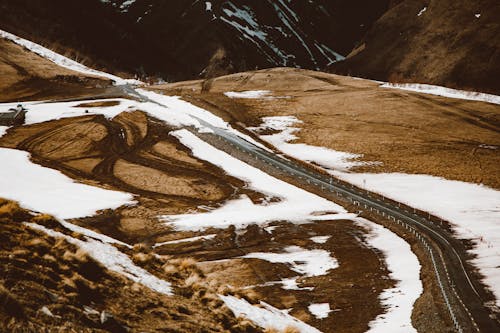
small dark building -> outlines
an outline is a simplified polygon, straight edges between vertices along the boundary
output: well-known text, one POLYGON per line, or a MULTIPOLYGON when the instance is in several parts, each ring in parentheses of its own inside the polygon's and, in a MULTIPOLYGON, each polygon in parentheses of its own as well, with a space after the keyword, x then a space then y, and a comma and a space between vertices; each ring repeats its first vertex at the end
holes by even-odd
POLYGON ((0 112, 0 125, 5 126, 11 126, 20 125, 24 124, 26 111, 21 104, 18 104, 16 108, 12 108, 7 111, 9 112, 0 112))

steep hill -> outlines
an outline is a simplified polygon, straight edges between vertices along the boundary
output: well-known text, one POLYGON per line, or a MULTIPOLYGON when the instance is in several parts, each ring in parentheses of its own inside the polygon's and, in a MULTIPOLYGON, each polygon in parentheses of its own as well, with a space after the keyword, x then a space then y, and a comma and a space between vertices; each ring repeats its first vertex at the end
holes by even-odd
POLYGON ((321 70, 387 81, 428 83, 495 93, 500 93, 500 3, 495 0, 456 1, 448 0, 320 0, 298 1, 272 0, 253 1, 249 0, 90 0, 84 1, 0 0, 0 28, 43 44, 95 67, 117 73, 124 72, 150 78, 171 81, 215 77, 226 74, 250 70, 285 66, 321 70))
POLYGON ((407 81, 442 85, 496 93, 500 93, 500 2, 493 0, 458 1, 454 0, 403 0, 394 6, 378 19, 362 41, 347 57, 345 61, 333 65, 330 70, 337 73, 357 75, 374 79, 402 82, 407 81))
POLYGON ((48 2, 40 0, 0 0, 0 28, 15 33, 32 40, 50 45, 52 49, 65 50, 102 68, 159 76, 167 80, 175 80, 208 77, 256 68, 287 66, 320 69, 344 57, 363 36, 373 22, 387 9, 388 0, 327 1, 323 0, 293 2, 278 0, 257 1, 239 0, 234 1, 140 0, 133 1, 113 0, 66 1, 58 0, 48 2))

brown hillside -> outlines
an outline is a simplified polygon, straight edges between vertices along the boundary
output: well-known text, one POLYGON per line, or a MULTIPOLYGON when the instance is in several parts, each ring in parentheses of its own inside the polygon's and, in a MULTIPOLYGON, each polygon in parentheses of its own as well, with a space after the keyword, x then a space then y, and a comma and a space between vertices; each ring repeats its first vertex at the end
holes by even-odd
POLYGON ((463 1, 448 0, 402 0, 382 16, 359 44, 344 61, 333 65, 330 70, 338 73, 399 82, 413 82, 428 83, 496 93, 500 93, 500 2, 493 0, 463 1))

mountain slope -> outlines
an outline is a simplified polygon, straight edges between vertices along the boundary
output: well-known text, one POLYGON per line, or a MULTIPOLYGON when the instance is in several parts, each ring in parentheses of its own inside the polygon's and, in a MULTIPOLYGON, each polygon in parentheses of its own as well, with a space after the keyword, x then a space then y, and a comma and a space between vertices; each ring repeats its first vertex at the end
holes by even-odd
POLYGON ((0 28, 42 43, 49 44, 56 49, 69 49, 76 55, 87 58, 97 66, 111 70, 159 76, 167 80, 175 80, 208 77, 256 68, 286 66, 320 69, 342 58, 341 54, 347 54, 377 18, 387 9, 388 0, 325 1, 321 0, 294 2, 280 0, 254 1, 240 0, 234 1, 138 0, 134 1, 112 0, 95 0, 72 2, 57 0, 49 2, 38 0, 0 0, 0 28))
POLYGON ((375 23, 362 42, 342 63, 334 64, 330 70, 337 73, 356 75, 376 79, 400 82, 409 81, 442 85, 496 93, 500 92, 500 21, 500 2, 493 0, 465 1, 439 0, 403 0, 389 10, 375 23))

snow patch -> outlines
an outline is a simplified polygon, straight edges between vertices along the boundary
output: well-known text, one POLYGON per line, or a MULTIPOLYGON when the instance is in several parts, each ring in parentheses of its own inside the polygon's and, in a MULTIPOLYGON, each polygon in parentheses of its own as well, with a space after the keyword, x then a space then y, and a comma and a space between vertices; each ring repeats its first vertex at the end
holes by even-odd
POLYGON ((284 252, 280 253, 256 252, 247 254, 239 258, 251 258, 264 260, 273 263, 283 263, 289 265, 291 270, 308 277, 324 275, 330 270, 338 267, 338 263, 336 259, 331 257, 329 251, 315 249, 311 250, 305 249, 298 246, 289 246, 284 248, 284 252))
POLYGON ((294 327, 302 333, 322 333, 319 330, 303 322, 288 314, 287 310, 280 310, 262 301, 260 303, 260 307, 252 305, 243 299, 239 299, 233 296, 218 295, 229 309, 233 312, 236 317, 240 316, 248 319, 257 325, 265 329, 273 328, 282 331, 289 327, 294 327))
POLYGON ((117 76, 104 72, 92 69, 75 61, 70 59, 33 42, 19 37, 6 31, 0 30, 0 37, 7 39, 21 46, 60 66, 86 75, 102 77, 114 81, 116 85, 135 84, 144 84, 138 80, 128 79, 123 79, 117 76))
POLYGON ((383 333, 388 332, 417 332, 413 327, 411 321, 411 316, 414 304, 423 291, 422 281, 419 279, 421 266, 416 255, 412 252, 409 244, 402 238, 382 226, 362 218, 357 218, 356 223, 369 231, 366 240, 368 244, 380 250, 384 253, 387 267, 390 272, 390 278, 397 281, 396 287, 384 290, 379 297, 382 303, 386 308, 386 312, 378 316, 369 323, 370 328, 368 332, 372 333, 379 332, 383 333))
POLYGON ((94 215, 96 211, 109 208, 114 209, 124 205, 134 204, 133 198, 131 194, 103 189, 75 182, 58 171, 35 164, 29 160, 30 154, 19 150, 4 148, 0 148, 0 174, 5 175, 0 178, 0 196, 8 199, 17 201, 23 206, 31 210, 47 213, 62 219, 83 217, 94 215))
POLYGON ((440 86, 424 84, 408 83, 401 84, 397 83, 385 83, 380 86, 383 88, 401 89, 402 90, 418 92, 428 94, 441 96, 451 98, 468 100, 477 101, 481 101, 494 104, 500 104, 500 96, 496 95, 483 93, 479 92, 475 92, 453 89, 440 86))
POLYGON ((145 270, 135 265, 127 255, 121 252, 115 247, 109 244, 87 237, 86 241, 83 241, 34 223, 25 223, 33 229, 41 231, 52 237, 64 239, 70 243, 75 245, 87 252, 90 256, 110 270, 118 273, 159 293, 167 295, 172 295, 171 285, 169 282, 159 279, 145 270))
POLYGON ((328 317, 330 312, 333 312, 331 311, 329 303, 319 303, 315 304, 310 304, 308 307, 309 312, 314 315, 317 319, 323 319, 328 317))
POLYGON ((310 240, 311 240, 315 243, 319 244, 323 244, 327 242, 330 237, 331 239, 331 236, 315 236, 310 238, 310 240))
POLYGON ((301 128, 291 127, 296 124, 303 122, 293 116, 272 116, 272 117, 262 117, 263 123, 258 127, 250 127, 249 129, 257 133, 263 130, 273 130, 281 132, 269 135, 261 135, 260 138, 266 141, 284 153, 295 158, 305 161, 317 164, 327 169, 340 170, 344 171, 354 167, 375 163, 369 162, 355 161, 363 156, 361 155, 337 151, 323 147, 309 145, 301 143, 288 143, 299 138, 294 133, 299 132, 301 128))
POLYGON ((326 218, 318 213, 325 212, 333 212, 337 214, 328 214, 328 219, 343 219, 355 217, 355 214, 347 214, 344 208, 325 199, 270 176, 262 171, 243 162, 201 140, 189 131, 183 129, 170 133, 180 140, 182 144, 191 149, 194 156, 207 161, 223 169, 230 175, 248 183, 248 187, 270 197, 280 198, 280 202, 267 203, 260 205, 255 204, 245 195, 227 202, 223 206, 208 212, 162 216, 162 220, 181 230, 200 230, 210 227, 224 228, 230 225, 234 225, 239 228, 254 223, 265 224, 269 222, 286 220, 297 223, 302 223, 312 220, 321 220, 326 218))
POLYGON ((200 240, 207 240, 215 238, 217 234, 211 234, 207 235, 199 236, 187 238, 175 240, 162 242, 160 243, 156 243, 153 247, 153 248, 160 247, 166 245, 177 244, 181 243, 194 242, 200 240))
POLYGON ((454 181, 428 175, 416 175, 397 173, 382 174, 360 173, 335 173, 336 176, 356 185, 363 186, 368 189, 421 210, 429 212, 452 223, 453 229, 459 237, 471 240, 475 246, 468 252, 477 257, 469 260, 485 277, 483 281, 495 294, 497 306, 500 306, 500 271, 498 267, 500 260, 500 192, 485 186, 458 181, 454 181))
POLYGON ((271 92, 267 90, 252 90, 248 91, 244 91, 238 92, 233 91, 225 92, 224 95, 230 98, 237 98, 252 99, 256 99, 260 98, 267 97, 271 92))
POLYGON ((417 16, 421 16, 425 11, 426 13, 427 7, 423 7, 419 12, 417 15, 417 16))
POLYGON ((7 131, 10 127, 6 126, 0 126, 0 138, 4 135, 5 135, 7 131))

